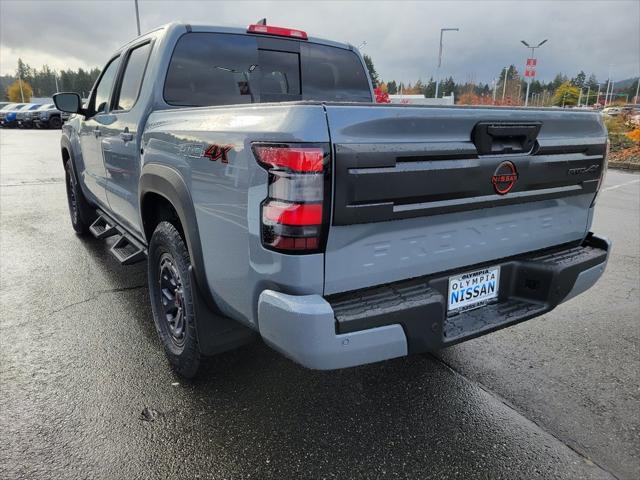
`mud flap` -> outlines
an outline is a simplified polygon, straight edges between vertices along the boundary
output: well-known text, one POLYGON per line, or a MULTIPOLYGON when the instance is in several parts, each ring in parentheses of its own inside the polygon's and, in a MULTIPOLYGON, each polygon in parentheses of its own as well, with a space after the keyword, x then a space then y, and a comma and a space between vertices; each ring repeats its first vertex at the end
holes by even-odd
POLYGON ((194 304, 197 335, 199 349, 202 355, 210 356, 237 348, 250 342, 257 338, 257 333, 236 321, 223 316, 215 311, 205 301, 199 286, 192 265, 189 269, 190 280, 194 296, 193 300, 194 304))

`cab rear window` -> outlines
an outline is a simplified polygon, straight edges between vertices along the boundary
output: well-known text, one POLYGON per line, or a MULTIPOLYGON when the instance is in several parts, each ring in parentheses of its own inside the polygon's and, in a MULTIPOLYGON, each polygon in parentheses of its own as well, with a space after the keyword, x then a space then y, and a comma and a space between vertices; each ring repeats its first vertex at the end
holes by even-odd
POLYGON ((192 32, 182 36, 175 47, 168 69, 164 89, 164 98, 168 104, 180 106, 205 106, 302 100, 364 102, 372 102, 367 75, 359 58, 352 50, 305 42, 296 42, 294 49, 263 48, 258 36, 248 35, 192 32))

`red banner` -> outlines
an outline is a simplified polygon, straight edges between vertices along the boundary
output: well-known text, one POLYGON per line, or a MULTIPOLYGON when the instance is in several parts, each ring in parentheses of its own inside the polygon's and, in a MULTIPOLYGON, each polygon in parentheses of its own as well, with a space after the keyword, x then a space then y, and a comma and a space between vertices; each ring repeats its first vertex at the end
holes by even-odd
POLYGON ((535 77, 536 75, 536 68, 537 60, 534 58, 528 58, 526 63, 525 72, 525 77, 535 77))

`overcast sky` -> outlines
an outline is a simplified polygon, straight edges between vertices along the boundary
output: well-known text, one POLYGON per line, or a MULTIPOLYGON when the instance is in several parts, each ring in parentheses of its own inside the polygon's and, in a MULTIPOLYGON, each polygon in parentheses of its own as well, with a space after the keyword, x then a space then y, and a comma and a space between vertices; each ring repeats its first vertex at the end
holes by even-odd
MULTIPOLYGON (((174 20, 229 26, 245 26, 265 16, 272 25, 295 27, 307 31, 310 35, 348 42, 357 46, 366 41, 363 51, 372 57, 378 72, 384 80, 423 81, 436 74, 439 35, 441 27, 458 27, 461 31, 445 33, 442 75, 452 75, 458 81, 468 80, 490 82, 504 65, 513 63, 521 72, 528 53, 519 40, 536 43, 549 38, 538 54, 538 77, 549 81, 559 71, 573 77, 579 70, 595 73, 599 80, 605 79, 610 67, 614 81, 640 75, 640 0, 578 1, 551 0, 486 2, 482 1, 416 2, 388 1, 302 1, 165 1, 139 0, 142 32, 174 20)), ((34 67, 45 63, 54 68, 102 67, 111 52, 136 35, 134 0, 108 1, 28 1, 0 0, 0 74, 14 73, 18 56, 34 67)))

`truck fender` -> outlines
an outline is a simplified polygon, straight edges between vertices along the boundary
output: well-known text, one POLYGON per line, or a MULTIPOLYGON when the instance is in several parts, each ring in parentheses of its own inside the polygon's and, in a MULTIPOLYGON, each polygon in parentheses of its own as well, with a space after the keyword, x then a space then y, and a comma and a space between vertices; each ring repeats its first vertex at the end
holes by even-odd
POLYGON ((79 160, 76 152, 80 151, 80 148, 74 148, 72 139, 67 136, 63 134, 61 137, 61 151, 64 150, 68 151, 72 173, 75 177, 76 182, 80 187, 86 199, 91 199, 92 197, 85 187, 84 183, 81 180, 81 176, 79 172, 79 168, 77 164, 79 160))
MULTIPOLYGON (((195 275, 199 286, 207 290, 206 274, 204 270, 204 263, 194 206, 187 186, 181 174, 176 170, 168 166, 152 163, 148 163, 143 166, 139 182, 139 206, 143 206, 144 196, 149 193, 154 193, 163 197, 173 206, 180 220, 189 252, 191 256, 195 275)), ((142 215, 142 208, 140 210, 140 225, 144 225, 142 215)))
MULTIPOLYGON (((194 304, 196 311, 196 322, 199 348, 202 354, 210 355, 234 348, 251 340, 254 336, 254 332, 236 321, 224 317, 216 305, 207 282, 202 250, 195 212, 195 208, 186 184, 181 174, 173 168, 161 164, 148 163, 143 166, 139 183, 139 204, 142 208, 144 196, 149 193, 154 193, 163 197, 173 206, 180 220, 189 252, 191 256, 191 270, 190 274, 195 295, 194 304)), ((140 209, 140 225, 143 225, 142 218, 142 209, 140 209)))

